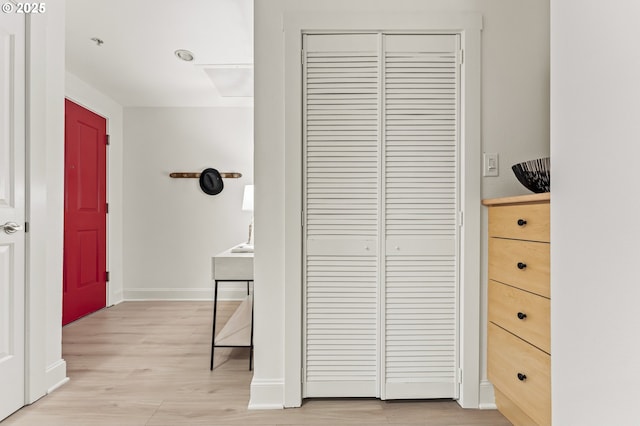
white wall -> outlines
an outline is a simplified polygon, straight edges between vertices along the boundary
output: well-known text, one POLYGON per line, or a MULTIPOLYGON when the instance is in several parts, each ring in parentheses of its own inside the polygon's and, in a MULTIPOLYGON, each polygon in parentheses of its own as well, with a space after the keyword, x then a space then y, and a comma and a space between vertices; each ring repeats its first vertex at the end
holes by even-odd
MULTIPOLYGON (((247 240, 251 213, 241 211, 244 186, 253 183, 253 108, 124 108, 124 238, 123 243, 125 284, 124 299, 212 299, 211 257, 231 247, 247 240), (210 196, 201 191, 197 179, 176 179, 168 177, 171 172, 199 172, 209 167, 225 172, 241 172, 241 179, 224 179, 224 190, 216 196, 210 196)), ((233 296, 222 288, 220 298, 233 296)))
POLYGON ((107 119, 107 132, 110 136, 110 143, 108 147, 107 194, 107 200, 109 204, 108 225, 108 234, 107 269, 110 273, 110 280, 108 284, 108 294, 107 305, 115 305, 123 300, 123 216, 123 152, 124 148, 123 131, 123 107, 109 97, 95 89, 71 73, 67 72, 65 92, 67 98, 107 119))
POLYGON ((640 56, 638 52, 640 3, 634 0, 551 0, 551 151, 554 182, 551 207, 552 353, 552 377, 553 423, 557 425, 639 425, 638 403, 640 376, 640 349, 638 307, 640 292, 638 273, 640 222, 638 218, 640 199, 635 162, 640 156, 640 56))
POLYGON ((66 381, 66 364, 62 358, 61 341, 63 209, 64 168, 64 40, 65 0, 48 1, 46 14, 28 16, 27 37, 27 171, 28 190, 27 207, 30 230, 27 236, 28 251, 26 292, 27 340, 27 378, 27 402, 33 402, 66 381))
MULTIPOLYGON (((482 49, 482 129, 483 151, 501 154, 501 175, 497 178, 482 178, 484 198, 526 193, 513 176, 509 165, 521 161, 547 155, 549 151, 549 84, 548 79, 549 57, 549 0, 531 0, 512 2, 494 0, 466 1, 435 0, 428 2, 417 0, 332 0, 320 2, 309 0, 275 0, 268 2, 256 1, 254 5, 255 35, 255 158, 256 190, 256 252, 255 267, 256 289, 255 368, 251 400, 251 406, 275 406, 280 396, 272 393, 282 390, 284 370, 282 359, 284 351, 283 310, 285 271, 284 215, 286 195, 284 191, 286 175, 284 144, 284 99, 282 27, 282 14, 300 11, 336 11, 401 12, 422 11, 438 13, 469 12, 481 13, 484 18, 482 49)), ((486 270, 477 272, 483 276, 483 323, 479 325, 484 332, 486 325, 486 270)), ((480 348, 483 377, 485 370, 486 338, 480 348)), ((492 402, 491 386, 483 386, 489 390, 484 393, 486 405, 492 402)), ((486 228, 483 234, 483 263, 486 263, 486 228)))

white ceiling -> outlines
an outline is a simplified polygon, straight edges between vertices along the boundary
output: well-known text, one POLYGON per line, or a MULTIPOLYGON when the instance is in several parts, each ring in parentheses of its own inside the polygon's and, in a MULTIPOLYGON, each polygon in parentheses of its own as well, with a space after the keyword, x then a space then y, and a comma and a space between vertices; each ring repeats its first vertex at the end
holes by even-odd
POLYGON ((66 67, 68 71, 124 106, 160 106, 164 107, 213 106, 245 106, 254 104, 251 97, 222 97, 209 77, 208 67, 219 69, 221 65, 244 65, 239 68, 246 75, 246 64, 253 63, 253 0, 66 0, 66 67), (181 61, 173 53, 179 48, 192 51, 196 59, 192 62, 181 61), (92 40, 94 36, 105 43, 99 46, 92 40))

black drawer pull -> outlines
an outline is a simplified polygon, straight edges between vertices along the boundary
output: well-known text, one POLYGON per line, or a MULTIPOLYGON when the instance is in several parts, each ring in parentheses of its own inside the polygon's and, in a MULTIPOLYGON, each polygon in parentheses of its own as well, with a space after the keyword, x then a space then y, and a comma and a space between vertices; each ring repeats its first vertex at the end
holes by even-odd
POLYGON ((517 315, 517 317, 521 320, 525 320, 523 319, 527 318, 527 315, 526 314, 522 312, 518 312, 517 315))
POLYGON ((518 380, 523 381, 525 381, 527 377, 525 374, 521 373, 517 373, 517 376, 518 380))
POLYGON ((521 227, 526 225, 527 223, 527 221, 523 219, 518 219, 517 222, 518 226, 522 226, 521 227))
POLYGON ((518 269, 523 270, 528 266, 526 264, 522 262, 518 262, 517 265, 518 269))

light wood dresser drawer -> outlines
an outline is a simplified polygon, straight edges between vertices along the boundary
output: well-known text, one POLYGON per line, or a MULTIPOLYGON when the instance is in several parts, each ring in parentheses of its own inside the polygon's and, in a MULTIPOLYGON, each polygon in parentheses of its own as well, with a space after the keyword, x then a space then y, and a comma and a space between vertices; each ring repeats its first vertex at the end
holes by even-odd
POLYGON ((550 300, 546 298, 506 285, 490 280, 489 285, 489 320, 542 350, 550 354, 550 300))
POLYGON ((495 238, 489 238, 489 277, 497 281, 511 285, 550 298, 550 245, 546 243, 495 238))
POLYGON ((549 207, 548 203, 541 204, 519 205, 503 205, 493 207, 489 218, 489 236, 533 241, 549 242, 550 238, 549 224, 550 220, 549 207))
POLYGON ((512 424, 519 426, 538 426, 538 423, 520 409, 521 408, 505 395, 496 388, 494 388, 495 400, 497 406, 500 412, 512 422, 512 424))
POLYGON ((490 322, 488 332, 489 351, 488 356, 488 377, 495 387, 539 425, 551 425, 551 404, 550 394, 551 390, 550 371, 551 359, 549 355, 490 322))

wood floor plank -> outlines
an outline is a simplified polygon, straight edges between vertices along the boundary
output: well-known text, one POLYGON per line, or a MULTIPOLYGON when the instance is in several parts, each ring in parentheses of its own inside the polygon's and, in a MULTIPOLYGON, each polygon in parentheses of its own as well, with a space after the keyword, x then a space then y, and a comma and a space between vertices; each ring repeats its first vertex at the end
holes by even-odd
MULTIPOLYGON (((511 424, 495 410, 462 410, 455 401, 428 401, 388 402, 371 399, 320 399, 306 400, 301 408, 281 410, 247 410, 252 373, 248 369, 248 348, 218 348, 215 353, 215 370, 209 371, 212 307, 211 302, 126 302, 90 315, 63 328, 63 353, 70 382, 30 406, 24 408, 2 422, 2 426, 77 426, 158 426, 197 425, 308 426, 351 425, 506 426, 511 424)), ((218 312, 220 325, 224 324, 238 306, 238 302, 220 302, 218 312)))

